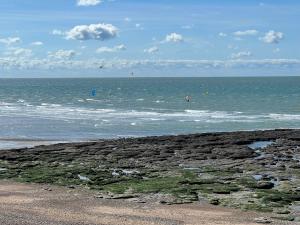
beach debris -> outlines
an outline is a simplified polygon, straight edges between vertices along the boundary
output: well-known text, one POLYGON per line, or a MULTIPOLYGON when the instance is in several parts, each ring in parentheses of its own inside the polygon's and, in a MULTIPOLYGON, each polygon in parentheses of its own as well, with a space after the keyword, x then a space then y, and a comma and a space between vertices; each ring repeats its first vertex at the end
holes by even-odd
POLYGON ((257 223, 264 224, 268 224, 272 223, 272 220, 268 219, 270 218, 262 217, 257 217, 259 218, 255 218, 254 221, 257 223))
POLYGON ((84 176, 78 175, 78 178, 83 181, 90 181, 90 179, 89 178, 84 176))
POLYGON ((122 170, 122 173, 125 175, 137 174, 141 173, 139 171, 135 170, 122 170))
POLYGON ((112 173, 112 176, 120 176, 120 173, 116 172, 116 171, 115 169, 112 173))
POLYGON ((124 170, 120 169, 114 169, 112 173, 112 176, 119 176, 123 175, 128 176, 136 174, 140 174, 141 173, 137 170, 130 170, 122 169, 124 170))

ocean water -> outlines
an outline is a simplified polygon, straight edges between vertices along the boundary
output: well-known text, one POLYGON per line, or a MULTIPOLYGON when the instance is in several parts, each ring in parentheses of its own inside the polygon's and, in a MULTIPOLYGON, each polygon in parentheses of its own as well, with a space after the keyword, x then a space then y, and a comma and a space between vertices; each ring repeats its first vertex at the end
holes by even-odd
POLYGON ((104 138, 132 137, 154 135, 195 133, 200 132, 229 131, 282 128, 300 128, 300 77, 274 77, 256 78, 158 78, 72 79, 0 79, 0 148, 27 146, 33 145, 35 141, 44 142, 77 141, 104 138), (188 95, 191 96, 191 101, 187 102, 184 97, 188 95))

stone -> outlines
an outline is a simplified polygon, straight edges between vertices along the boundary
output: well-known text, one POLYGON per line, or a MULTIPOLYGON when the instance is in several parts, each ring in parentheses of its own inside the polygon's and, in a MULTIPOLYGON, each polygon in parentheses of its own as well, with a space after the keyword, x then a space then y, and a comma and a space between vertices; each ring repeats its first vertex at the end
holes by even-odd
POLYGON ((274 187, 274 183, 267 181, 259 181, 255 186, 255 188, 260 189, 272 189, 274 187))
POLYGON ((214 199, 210 199, 209 202, 210 204, 215 205, 219 205, 220 204, 220 200, 217 198, 212 198, 214 199))

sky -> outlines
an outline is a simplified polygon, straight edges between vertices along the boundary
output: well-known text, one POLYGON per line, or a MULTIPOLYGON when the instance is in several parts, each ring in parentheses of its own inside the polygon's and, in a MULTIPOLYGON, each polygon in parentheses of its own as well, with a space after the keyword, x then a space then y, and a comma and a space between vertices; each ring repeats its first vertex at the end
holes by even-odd
POLYGON ((205 76, 211 77, 218 76, 300 76, 300 29, 297 21, 300 21, 300 1, 296 0, 42 0, 1 0, 0 9, 0 77, 8 78, 23 77, 128 77, 133 73, 136 77, 168 76, 172 77, 205 76))

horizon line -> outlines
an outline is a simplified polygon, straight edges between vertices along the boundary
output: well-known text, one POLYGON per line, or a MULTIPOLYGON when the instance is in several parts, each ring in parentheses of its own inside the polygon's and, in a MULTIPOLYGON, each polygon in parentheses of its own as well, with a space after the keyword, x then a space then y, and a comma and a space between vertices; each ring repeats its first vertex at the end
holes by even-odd
POLYGON ((258 75, 252 76, 248 76, 250 75, 244 76, 239 75, 237 76, 234 75, 230 76, 138 76, 134 77, 128 76, 115 76, 111 77, 109 76, 98 77, 94 76, 84 77, 38 77, 0 77, 0 79, 129 79, 152 78, 279 78, 296 77, 300 77, 300 75, 266 75, 256 76, 258 75))

